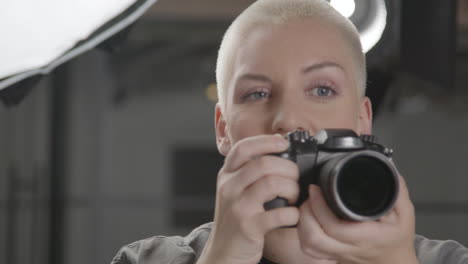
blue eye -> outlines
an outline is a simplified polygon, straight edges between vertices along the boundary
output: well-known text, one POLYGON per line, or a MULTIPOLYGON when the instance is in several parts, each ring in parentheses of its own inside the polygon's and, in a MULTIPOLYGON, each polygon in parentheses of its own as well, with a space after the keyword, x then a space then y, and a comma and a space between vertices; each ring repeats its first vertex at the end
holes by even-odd
POLYGON ((269 98, 271 95, 271 94, 265 91, 254 91, 256 92, 249 93, 245 95, 242 97, 242 101, 255 101, 260 100, 265 98, 269 98))
POLYGON ((325 86, 320 86, 312 89, 312 91, 311 91, 313 96, 322 97, 329 97, 334 95, 335 93, 335 92, 332 88, 325 86))

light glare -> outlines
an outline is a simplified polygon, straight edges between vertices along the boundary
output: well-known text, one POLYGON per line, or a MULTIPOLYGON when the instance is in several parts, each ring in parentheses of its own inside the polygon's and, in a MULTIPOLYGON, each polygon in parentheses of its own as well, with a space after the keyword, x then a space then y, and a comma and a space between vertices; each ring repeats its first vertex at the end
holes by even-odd
POLYGON ((339 13, 348 18, 352 16, 355 10, 356 6, 355 1, 353 0, 331 0, 330 3, 330 5, 334 7, 339 13))

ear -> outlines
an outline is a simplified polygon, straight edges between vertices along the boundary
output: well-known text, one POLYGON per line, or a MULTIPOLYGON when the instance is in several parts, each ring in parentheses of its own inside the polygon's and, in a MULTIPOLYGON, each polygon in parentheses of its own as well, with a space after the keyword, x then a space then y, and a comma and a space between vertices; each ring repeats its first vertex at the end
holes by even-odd
POLYGON ((226 121, 221 110, 219 103, 217 103, 215 107, 215 123, 216 141, 217 147, 219 152, 224 156, 226 156, 229 151, 231 147, 231 145, 227 131, 227 126, 226 121))
POLYGON ((373 115, 372 110, 372 105, 370 99, 367 97, 362 98, 362 99, 360 103, 359 116, 359 121, 358 119, 359 125, 359 134, 371 134, 372 132, 372 119, 373 115))

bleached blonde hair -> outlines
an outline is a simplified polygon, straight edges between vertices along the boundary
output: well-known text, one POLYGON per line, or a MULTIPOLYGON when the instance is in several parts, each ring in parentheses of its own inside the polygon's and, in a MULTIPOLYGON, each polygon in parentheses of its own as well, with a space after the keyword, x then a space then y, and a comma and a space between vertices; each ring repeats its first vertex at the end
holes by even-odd
POLYGON ((222 40, 218 53, 216 69, 217 92, 219 105, 224 111, 225 105, 227 88, 232 76, 235 59, 238 47, 241 45, 241 41, 246 39, 251 31, 258 26, 263 26, 280 25, 292 20, 300 18, 312 18, 320 22, 331 26, 337 29, 344 37, 348 42, 353 54, 356 68, 356 84, 359 96, 364 96, 366 87, 366 67, 365 56, 362 50, 359 34, 357 30, 350 20, 346 18, 336 11, 329 3, 324 0, 258 0, 245 10, 235 19, 226 32, 222 40))

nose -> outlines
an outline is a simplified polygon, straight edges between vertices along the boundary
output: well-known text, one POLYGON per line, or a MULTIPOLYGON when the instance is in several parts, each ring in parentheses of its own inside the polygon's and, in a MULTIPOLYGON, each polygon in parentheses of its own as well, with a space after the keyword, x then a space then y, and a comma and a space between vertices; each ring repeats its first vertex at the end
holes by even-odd
POLYGON ((272 129, 274 133, 278 133, 284 135, 295 130, 307 130, 311 133, 313 129, 309 123, 304 109, 301 110, 302 107, 294 100, 283 100, 282 102, 278 102, 273 112, 272 123, 272 129))

